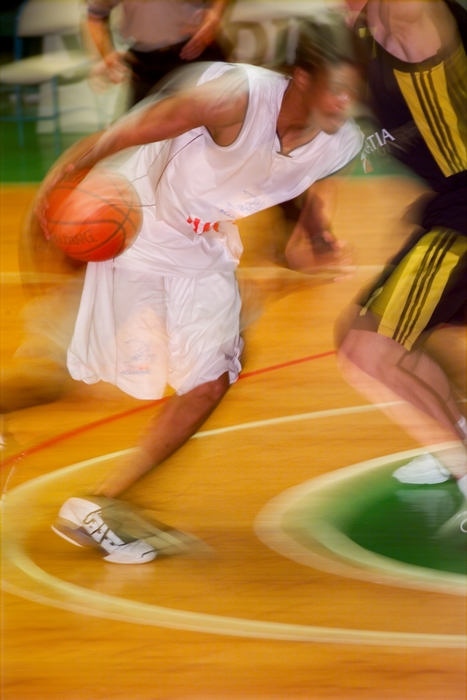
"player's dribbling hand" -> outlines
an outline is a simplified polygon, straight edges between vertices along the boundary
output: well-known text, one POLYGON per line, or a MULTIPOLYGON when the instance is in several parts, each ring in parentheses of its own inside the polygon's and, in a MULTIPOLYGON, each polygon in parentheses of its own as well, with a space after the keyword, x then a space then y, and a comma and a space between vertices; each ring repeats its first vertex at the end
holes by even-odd
POLYGON ((34 213, 38 220, 46 239, 49 240, 49 233, 47 227, 45 214, 48 204, 48 194, 56 185, 60 181, 72 172, 74 168, 74 164, 68 164, 65 166, 56 166, 51 169, 43 181, 39 190, 36 196, 36 200, 33 207, 34 213))
POLYGON ((98 132, 83 139, 72 146, 64 153, 61 155, 46 175, 38 191, 33 206, 33 210, 46 237, 49 237, 46 224, 46 220, 44 215, 46 210, 48 194, 56 185, 59 182, 65 178, 69 178, 75 170, 76 182, 82 181, 96 161, 93 157, 93 148, 99 141, 102 132, 98 132))
POLYGON ((354 272, 354 249, 347 242, 336 239, 334 235, 329 231, 325 230, 318 236, 311 237, 310 240, 315 258, 316 263, 316 267, 328 271, 332 274, 334 271, 339 273, 334 279, 336 282, 353 276, 354 272))
POLYGON ((354 271, 353 250, 350 245, 342 241, 338 241, 328 229, 314 231, 312 235, 298 223, 286 247, 285 256, 290 269, 309 275, 324 277, 326 281, 336 282, 353 275, 354 271))

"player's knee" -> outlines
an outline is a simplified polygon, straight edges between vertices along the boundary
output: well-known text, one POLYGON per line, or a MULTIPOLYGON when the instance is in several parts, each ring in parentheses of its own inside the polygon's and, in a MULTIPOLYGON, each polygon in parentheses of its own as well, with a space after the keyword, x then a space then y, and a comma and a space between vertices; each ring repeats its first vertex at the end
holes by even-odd
POLYGON ((349 329, 347 333, 342 337, 337 349, 337 360, 338 366, 342 374, 350 380, 351 378, 349 374, 354 366, 363 369, 362 364, 364 364, 364 354, 360 336, 358 332, 349 329))
POLYGON ((216 379, 197 386, 195 390, 199 398, 212 405, 216 405, 223 397, 227 391, 230 385, 229 374, 226 372, 216 379))
POLYGON ((221 400, 229 388, 230 382, 228 373, 225 373, 211 383, 210 391, 213 399, 216 403, 221 400))
POLYGON ((378 342, 380 338, 376 332, 351 328, 347 333, 343 339, 338 350, 337 357, 338 363, 342 373, 347 374, 355 367, 369 375, 375 377, 380 374, 384 365, 384 347, 378 342))

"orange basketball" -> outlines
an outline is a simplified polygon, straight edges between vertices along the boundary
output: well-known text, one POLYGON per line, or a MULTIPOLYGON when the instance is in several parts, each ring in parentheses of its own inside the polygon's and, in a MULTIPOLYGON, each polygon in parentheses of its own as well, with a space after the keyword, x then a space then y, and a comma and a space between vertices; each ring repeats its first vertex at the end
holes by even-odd
POLYGON ((134 241, 139 231, 142 221, 141 203, 135 188, 121 173, 96 168, 87 174, 81 170, 73 171, 54 186, 48 194, 44 209, 44 226, 47 238, 55 243, 61 250, 74 259, 87 262, 97 262, 112 259, 124 252, 134 241))

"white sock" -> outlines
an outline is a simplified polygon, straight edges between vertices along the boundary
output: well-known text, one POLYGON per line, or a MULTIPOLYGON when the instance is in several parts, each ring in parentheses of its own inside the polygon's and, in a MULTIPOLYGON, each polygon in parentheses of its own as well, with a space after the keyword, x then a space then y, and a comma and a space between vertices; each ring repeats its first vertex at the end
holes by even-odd
POLYGON ((457 484, 459 488, 465 497, 467 497, 467 475, 457 480, 457 484))

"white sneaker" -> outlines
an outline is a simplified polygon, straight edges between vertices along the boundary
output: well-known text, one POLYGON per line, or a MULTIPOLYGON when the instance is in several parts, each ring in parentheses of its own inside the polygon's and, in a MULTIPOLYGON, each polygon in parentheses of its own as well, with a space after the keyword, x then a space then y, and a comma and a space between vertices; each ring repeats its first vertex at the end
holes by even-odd
POLYGON ((127 564, 139 564, 151 561, 157 556, 157 550, 143 539, 133 537, 118 529, 118 523, 115 518, 115 513, 111 511, 112 503, 111 499, 97 498, 78 498, 74 497, 67 500, 61 508, 56 523, 52 526, 52 530, 61 537, 78 546, 92 546, 96 547, 105 554, 104 560, 114 563, 127 564))
POLYGON ((400 483, 417 484, 435 484, 442 483, 448 480, 452 477, 451 473, 432 455, 427 453, 416 458, 396 470, 393 475, 400 483))

